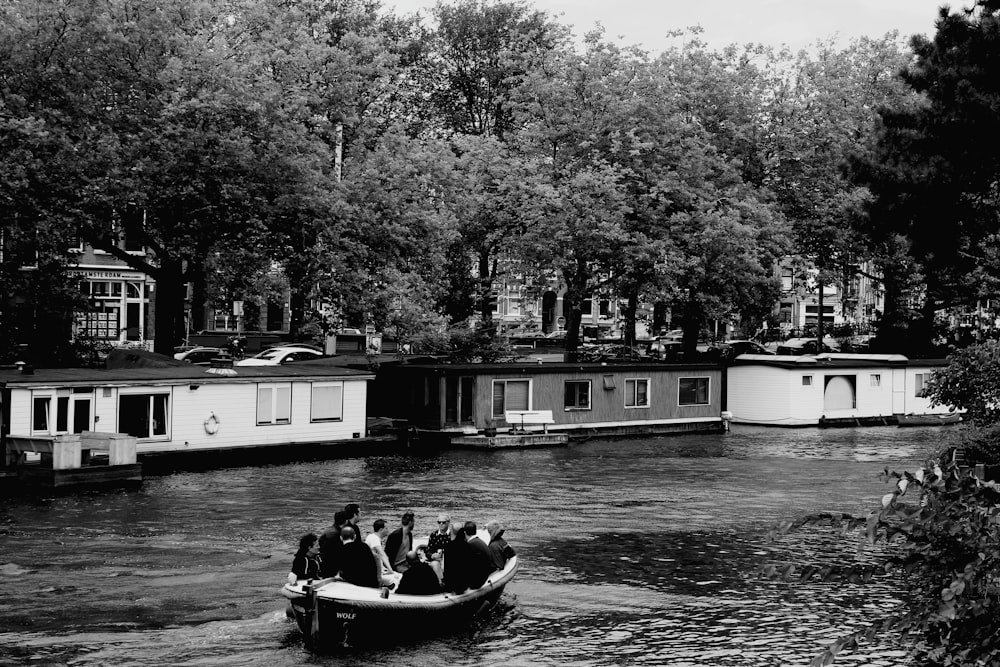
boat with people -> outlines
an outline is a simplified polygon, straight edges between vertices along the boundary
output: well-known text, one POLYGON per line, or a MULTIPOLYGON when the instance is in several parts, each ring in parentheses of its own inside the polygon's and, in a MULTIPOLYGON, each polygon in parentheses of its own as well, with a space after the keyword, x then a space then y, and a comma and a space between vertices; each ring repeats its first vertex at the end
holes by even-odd
POLYGON ((387 587, 376 588, 353 585, 337 578, 299 580, 283 585, 282 594, 289 602, 288 614, 294 618, 309 647, 318 650, 355 645, 362 645, 410 636, 416 637, 433 635, 456 629, 494 608, 506 586, 514 577, 519 567, 518 556, 512 555, 502 569, 494 571, 482 586, 459 593, 445 592, 429 595, 413 595, 399 594, 387 587))

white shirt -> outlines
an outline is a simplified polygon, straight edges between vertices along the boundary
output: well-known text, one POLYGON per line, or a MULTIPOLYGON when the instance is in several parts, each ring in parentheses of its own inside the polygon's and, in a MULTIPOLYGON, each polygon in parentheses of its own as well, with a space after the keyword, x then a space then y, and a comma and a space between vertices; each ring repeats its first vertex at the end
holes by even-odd
POLYGON ((369 546, 376 558, 380 563, 383 572, 387 572, 392 571, 391 565, 384 551, 382 541, 378 533, 370 533, 365 539, 365 543, 369 546))

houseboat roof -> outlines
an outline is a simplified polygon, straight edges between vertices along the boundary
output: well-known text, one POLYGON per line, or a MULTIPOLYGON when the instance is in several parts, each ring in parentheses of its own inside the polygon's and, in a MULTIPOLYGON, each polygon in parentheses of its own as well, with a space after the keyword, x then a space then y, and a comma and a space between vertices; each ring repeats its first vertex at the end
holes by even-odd
POLYGON ((374 373, 315 362, 300 362, 295 364, 275 366, 254 366, 220 369, 186 364, 182 366, 118 368, 111 369, 95 368, 38 368, 29 373, 22 373, 18 369, 6 368, 0 369, 0 387, 75 386, 155 385, 209 384, 217 383, 222 384, 254 383, 262 381, 302 380, 365 380, 374 379, 374 373), (214 372, 222 370, 225 374, 214 372))
POLYGON ((839 353, 824 353, 816 355, 762 355, 746 354, 736 357, 731 364, 735 366, 759 365, 791 369, 846 368, 861 368, 921 366, 945 366, 948 362, 944 359, 926 359, 912 360, 901 354, 861 354, 839 353))
POLYGON ((528 375, 582 373, 593 373, 621 371, 635 372, 652 371, 721 370, 720 364, 714 362, 694 363, 667 363, 660 361, 615 361, 611 362, 544 362, 528 363, 524 362, 506 363, 474 363, 452 364, 445 363, 427 364, 401 364, 383 367, 379 370, 434 373, 445 375, 461 374, 470 375, 494 374, 515 375, 528 375))

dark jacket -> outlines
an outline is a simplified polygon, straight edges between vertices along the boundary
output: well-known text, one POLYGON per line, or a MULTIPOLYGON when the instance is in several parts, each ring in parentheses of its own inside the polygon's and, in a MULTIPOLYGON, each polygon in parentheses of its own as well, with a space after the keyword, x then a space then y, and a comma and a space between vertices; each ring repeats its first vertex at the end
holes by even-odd
POLYGON ((411 565, 403 575, 396 590, 397 594, 418 595, 432 595, 442 592, 442 588, 436 573, 430 565, 422 561, 411 565))
POLYGON ((339 530, 335 528, 331 528, 322 534, 319 539, 320 545, 320 554, 322 561, 321 573, 323 577, 333 577, 339 572, 340 566, 340 555, 343 545, 339 534, 339 530))
POLYGON ((494 570, 488 547, 479 537, 468 538, 468 543, 471 554, 471 572, 470 587, 476 588, 480 587, 494 570))
POLYGON ((379 587, 377 564, 371 549, 362 542, 357 540, 343 545, 340 554, 340 573, 343 580, 354 585, 375 588, 379 587))
POLYGON ((322 559, 320 555, 311 558, 308 554, 303 552, 295 555, 292 565, 291 572, 295 574, 298 579, 316 579, 321 577, 322 567, 322 559))
MULTIPOLYGON (((402 572, 406 570, 405 566, 401 568, 396 565, 396 557, 403 541, 403 530, 401 526, 389 534, 386 540, 385 547, 385 552, 390 562, 395 570, 402 572)), ((413 537, 412 532, 407 536, 408 540, 406 547, 407 552, 413 549, 413 537)))
POLYGON ((461 593, 471 587, 478 587, 483 582, 475 583, 478 576, 475 551, 465 540, 463 535, 451 541, 444 551, 444 562, 443 579, 445 589, 450 592, 461 593))
POLYGON ((492 537, 489 544, 489 549, 491 561, 494 568, 498 570, 504 568, 508 560, 515 555, 513 548, 512 549, 503 537, 503 530, 500 530, 497 534, 492 537))

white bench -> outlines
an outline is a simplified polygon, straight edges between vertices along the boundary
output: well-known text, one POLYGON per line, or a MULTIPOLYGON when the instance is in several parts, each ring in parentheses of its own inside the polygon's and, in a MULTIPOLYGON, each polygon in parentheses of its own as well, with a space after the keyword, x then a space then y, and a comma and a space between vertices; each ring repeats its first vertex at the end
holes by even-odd
POLYGON ((547 433, 547 425, 556 423, 551 410, 527 410, 523 411, 505 411, 505 421, 513 427, 518 427, 520 431, 524 431, 524 425, 543 425, 543 433, 547 433))

